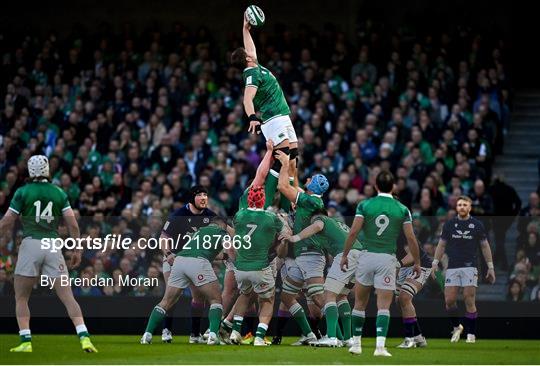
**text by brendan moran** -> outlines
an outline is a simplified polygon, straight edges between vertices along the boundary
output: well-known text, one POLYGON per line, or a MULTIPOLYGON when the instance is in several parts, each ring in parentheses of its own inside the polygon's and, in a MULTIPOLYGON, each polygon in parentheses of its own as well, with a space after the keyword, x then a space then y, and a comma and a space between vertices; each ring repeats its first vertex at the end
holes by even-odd
MULTIPOLYGON (((87 287, 99 287, 114 286, 115 284, 113 278, 100 278, 96 277, 92 278, 70 278, 69 275, 62 275, 59 277, 54 278, 44 275, 40 275, 40 285, 52 289, 56 286, 87 287)), ((121 275, 119 278, 119 285, 122 287, 138 287, 142 286, 149 287, 154 287, 159 285, 159 281, 157 278, 137 277, 131 277, 128 275, 121 275)))

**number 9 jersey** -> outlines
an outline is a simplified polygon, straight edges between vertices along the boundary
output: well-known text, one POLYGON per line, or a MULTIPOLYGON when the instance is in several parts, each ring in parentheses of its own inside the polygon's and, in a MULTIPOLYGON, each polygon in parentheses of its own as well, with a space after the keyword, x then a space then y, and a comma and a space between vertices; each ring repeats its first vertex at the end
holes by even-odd
POLYGON ((405 223, 412 223, 411 214, 407 207, 397 200, 393 198, 391 194, 379 193, 378 196, 365 200, 358 204, 355 216, 364 218, 363 230, 364 236, 361 241, 364 247, 368 252, 377 253, 383 253, 395 255, 397 247, 397 241, 402 228, 405 223))
POLYGON ((67 195, 60 187, 48 182, 31 182, 20 188, 16 191, 10 204, 9 209, 17 214, 21 217, 23 229, 23 237, 32 237, 33 239, 54 238, 58 238, 58 225, 64 211, 71 208, 67 195))

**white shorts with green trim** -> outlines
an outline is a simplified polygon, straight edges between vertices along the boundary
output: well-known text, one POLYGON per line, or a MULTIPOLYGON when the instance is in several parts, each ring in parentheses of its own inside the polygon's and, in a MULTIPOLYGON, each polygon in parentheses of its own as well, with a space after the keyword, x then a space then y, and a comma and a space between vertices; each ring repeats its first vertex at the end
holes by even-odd
POLYGON ((367 286, 373 286, 378 289, 389 290, 396 290, 396 269, 397 260, 395 256, 390 254, 382 253, 365 252, 359 256, 357 264, 358 266, 356 272, 356 281, 362 285, 367 286))
POLYGON ((199 287, 212 282, 217 281, 217 277, 210 262, 204 258, 198 258, 177 256, 173 264, 167 285, 172 287, 184 289, 188 287, 192 284, 197 287, 199 287))
POLYGON ((275 279, 271 267, 269 266, 261 270, 255 271, 242 271, 237 269, 234 271, 238 287, 241 293, 246 295, 250 293, 254 290, 260 297, 267 298, 271 297, 274 293, 275 285, 275 279))
POLYGON ((298 139, 291 120, 289 116, 285 115, 286 116, 277 116, 270 119, 266 122, 261 125, 261 130, 266 139, 267 140, 271 139, 276 146, 286 139, 288 139, 290 143, 294 143, 298 141, 298 139))
POLYGON ((42 275, 54 278, 58 278, 68 273, 64 257, 61 251, 52 252, 52 249, 42 249, 41 239, 32 239, 30 236, 23 239, 19 249, 17 261, 14 274, 29 277, 36 277, 42 275))
POLYGON ((306 254, 300 255, 296 257, 295 261, 300 270, 302 274, 302 278, 306 281, 311 278, 323 277, 326 264, 325 256, 321 254, 317 254, 306 254))
POLYGON ((346 295, 349 293, 355 282, 355 274, 359 257, 363 252, 356 249, 351 249, 348 255, 348 268, 346 271, 342 271, 340 265, 343 253, 340 253, 335 256, 331 266, 328 271, 324 286, 325 290, 338 294, 346 295))

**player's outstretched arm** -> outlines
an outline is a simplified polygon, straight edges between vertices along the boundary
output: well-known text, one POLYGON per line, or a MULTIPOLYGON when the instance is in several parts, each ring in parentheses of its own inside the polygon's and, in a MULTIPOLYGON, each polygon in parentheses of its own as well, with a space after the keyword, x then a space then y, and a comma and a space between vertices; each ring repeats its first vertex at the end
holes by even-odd
POLYGON ((273 145, 273 141, 270 139, 266 141, 266 146, 267 150, 262 160, 257 169, 255 177, 253 181, 253 186, 260 186, 264 185, 265 180, 268 173, 270 169, 272 162, 273 145))
POLYGON ((358 235, 362 229, 364 222, 364 217, 357 215, 354 220, 351 229, 345 242, 344 247, 342 258, 340 265, 342 271, 346 271, 348 268, 348 259, 347 257, 351 249, 354 242, 358 236, 358 235))
POLYGON ((409 250, 414 262, 413 273, 416 277, 420 276, 421 272, 420 263, 420 252, 418 243, 414 233, 412 222, 406 222, 403 226, 404 233, 406 238, 409 250))
POLYGON ((495 275, 494 266, 490 245, 487 239, 486 239, 481 242, 481 250, 485 260, 487 264, 488 270, 486 275, 486 279, 492 284, 494 283, 496 279, 495 275))
POLYGON ((15 223, 18 216, 15 212, 10 209, 8 209, 6 213, 2 219, 0 221, 0 233, 6 233, 11 232, 12 228, 15 223))
POLYGON ((282 151, 278 150, 276 153, 276 158, 280 161, 282 165, 280 169, 278 183, 278 189, 288 200, 292 202, 296 202, 297 196, 299 192, 297 188, 290 185, 289 180, 289 173, 288 175, 289 168, 289 156, 282 151))
POLYGON ((295 235, 288 238, 288 242, 295 243, 308 238, 318 233, 324 229, 324 224, 321 220, 316 220, 315 222, 304 229, 299 233, 295 235))
POLYGON ((247 56, 251 57, 252 58, 255 63, 257 59, 256 48, 254 42, 250 33, 250 30, 251 26, 247 19, 246 15, 244 13, 243 28, 243 38, 244 48, 246 52, 247 56))
POLYGON ((445 251, 446 243, 445 239, 440 239, 436 248, 433 261, 432 264, 432 268, 431 275, 434 280, 435 278, 435 273, 438 269, 438 266, 443 255, 445 251))

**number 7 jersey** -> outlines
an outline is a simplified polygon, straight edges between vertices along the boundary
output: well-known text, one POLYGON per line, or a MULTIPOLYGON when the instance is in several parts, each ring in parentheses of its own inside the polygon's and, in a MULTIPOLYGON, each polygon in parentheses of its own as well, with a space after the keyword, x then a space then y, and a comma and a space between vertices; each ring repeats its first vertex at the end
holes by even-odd
POLYGON ((31 182, 17 189, 10 204, 9 209, 17 214, 21 217, 23 229, 23 237, 31 237, 35 239, 50 238, 54 238, 58 237, 58 227, 63 211, 71 208, 67 195, 60 187, 48 182, 31 182))
POLYGON ((394 198, 390 194, 380 193, 377 196, 363 201, 357 206, 356 215, 364 218, 363 230, 364 236, 362 243, 367 251, 377 253, 395 254, 397 247, 397 240, 404 224, 412 222, 411 214, 407 207, 394 198))

